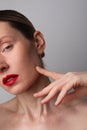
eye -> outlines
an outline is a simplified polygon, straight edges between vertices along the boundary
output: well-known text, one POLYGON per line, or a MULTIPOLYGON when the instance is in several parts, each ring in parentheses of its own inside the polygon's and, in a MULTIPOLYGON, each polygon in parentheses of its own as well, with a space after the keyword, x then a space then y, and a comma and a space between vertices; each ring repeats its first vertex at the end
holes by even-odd
POLYGON ((12 45, 5 45, 7 46, 3 47, 2 52, 4 52, 9 51, 12 47, 12 45))

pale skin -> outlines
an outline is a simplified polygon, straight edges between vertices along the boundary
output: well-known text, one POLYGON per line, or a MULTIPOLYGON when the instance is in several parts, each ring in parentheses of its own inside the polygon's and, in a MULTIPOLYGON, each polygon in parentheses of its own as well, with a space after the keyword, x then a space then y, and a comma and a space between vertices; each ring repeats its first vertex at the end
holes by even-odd
POLYGON ((87 96, 87 72, 69 72, 65 74, 61 74, 49 71, 38 66, 37 65, 36 69, 38 72, 55 80, 53 81, 55 82, 53 82, 49 85, 44 88, 44 89, 39 92, 34 94, 34 97, 39 98, 37 97, 46 96, 41 102, 42 104, 46 103, 51 100, 54 96, 58 94, 56 101, 55 100, 55 105, 57 105, 62 102, 62 103, 65 102, 69 102, 67 101, 72 100, 78 98, 87 96), (74 89, 75 90, 71 92, 73 93, 68 93, 70 89, 74 89), (63 99, 64 97, 64 101, 63 99))
POLYGON ((50 72, 46 70, 36 67, 37 66, 41 66, 40 56, 44 51, 45 46, 45 42, 43 37, 41 33, 37 31, 34 34, 34 41, 32 42, 27 39, 17 30, 13 28, 6 22, 0 22, 0 86, 8 92, 16 95, 17 96, 13 99, 7 102, 0 105, 0 129, 3 130, 86 130, 87 128, 87 102, 82 100, 75 100, 62 103, 55 107, 54 104, 56 100, 58 95, 56 96, 58 92, 51 96, 51 98, 48 94, 49 100, 45 100, 46 102, 41 103, 44 94, 41 91, 41 95, 36 96, 36 94, 35 93, 40 91, 47 86, 48 86, 48 90, 50 85, 52 88, 47 94, 54 88, 55 88, 55 83, 59 81, 57 80, 63 76, 63 75, 50 72), (2 83, 2 79, 5 75, 10 74, 15 74, 13 73, 19 74, 19 77, 15 84, 14 84, 10 87, 8 87, 2 83), (48 77, 50 76, 56 80, 55 82, 51 83, 48 77), (39 96, 41 96, 39 98, 35 98, 39 96), (53 73, 53 77, 51 76, 53 73), (58 78, 55 77, 60 77, 58 78))

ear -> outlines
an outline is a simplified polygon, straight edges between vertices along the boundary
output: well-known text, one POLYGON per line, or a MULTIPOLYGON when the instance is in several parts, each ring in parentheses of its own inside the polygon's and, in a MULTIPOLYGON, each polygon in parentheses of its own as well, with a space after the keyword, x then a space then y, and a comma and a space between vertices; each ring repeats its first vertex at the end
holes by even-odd
POLYGON ((34 36, 35 46, 37 50, 38 55, 42 57, 44 56, 45 42, 45 41, 41 32, 37 31, 35 31, 34 36))

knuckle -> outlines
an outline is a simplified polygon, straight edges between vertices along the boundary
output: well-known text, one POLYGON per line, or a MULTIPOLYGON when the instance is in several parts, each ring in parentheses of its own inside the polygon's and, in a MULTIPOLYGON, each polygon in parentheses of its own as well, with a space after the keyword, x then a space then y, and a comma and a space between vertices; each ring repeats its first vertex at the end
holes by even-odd
POLYGON ((74 81, 79 81, 79 77, 77 73, 78 72, 68 72, 67 75, 71 77, 72 77, 72 79, 76 80, 74 81))
POLYGON ((70 76, 74 76, 74 72, 68 72, 67 75, 70 76))

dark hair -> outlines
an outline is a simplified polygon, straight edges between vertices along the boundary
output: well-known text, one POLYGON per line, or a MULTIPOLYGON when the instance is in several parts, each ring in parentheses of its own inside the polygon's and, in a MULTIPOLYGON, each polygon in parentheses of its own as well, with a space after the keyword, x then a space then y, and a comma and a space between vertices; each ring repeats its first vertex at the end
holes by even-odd
POLYGON ((27 39, 32 40, 34 39, 33 35, 35 31, 35 29, 33 25, 29 19, 28 19, 22 14, 14 10, 0 10, 0 21, 6 21, 13 27, 20 31, 27 39))
MULTIPOLYGON (((13 10, 0 10, 0 21, 5 21, 9 23, 12 27, 17 29, 18 30, 28 39, 33 41, 34 39, 34 32, 36 31, 33 25, 29 19, 22 14, 17 11, 13 10)), ((44 55, 44 51, 41 56, 42 57, 44 57, 45 53, 44 55)))

